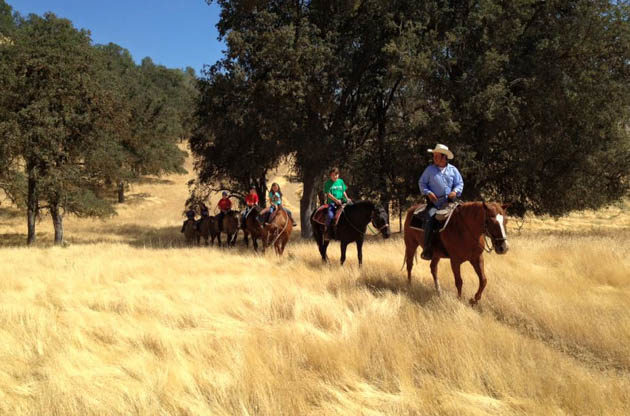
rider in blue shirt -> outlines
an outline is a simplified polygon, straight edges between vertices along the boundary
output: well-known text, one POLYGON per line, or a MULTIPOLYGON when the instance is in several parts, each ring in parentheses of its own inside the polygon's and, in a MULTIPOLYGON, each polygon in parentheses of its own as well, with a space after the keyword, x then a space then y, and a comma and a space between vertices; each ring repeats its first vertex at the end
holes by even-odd
POLYGON ((421 255, 421 259, 432 260, 432 241, 433 233, 437 228, 437 221, 435 217, 437 210, 441 209, 449 202, 460 196, 463 190, 463 180, 461 175, 457 168, 446 161, 454 158, 454 154, 444 144, 437 144, 434 149, 428 149, 428 152, 433 153, 433 164, 427 167, 424 171, 419 180, 419 187, 422 194, 428 197, 429 201, 426 211, 424 235, 424 248, 421 255))

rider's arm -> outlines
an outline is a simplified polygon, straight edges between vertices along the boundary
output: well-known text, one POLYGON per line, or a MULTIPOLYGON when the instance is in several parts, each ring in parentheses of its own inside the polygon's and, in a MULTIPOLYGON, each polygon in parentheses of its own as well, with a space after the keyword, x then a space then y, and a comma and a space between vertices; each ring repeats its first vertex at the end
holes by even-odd
POLYGON ((426 168, 423 173, 419 179, 418 183, 419 187, 420 190, 423 195, 428 195, 432 192, 429 187, 429 183, 430 177, 429 168, 426 168))
POLYGON ((327 195, 328 198, 334 201, 337 205, 341 205, 343 203, 338 199, 333 196, 335 195, 333 195, 329 192, 327 195))
POLYGON ((460 197, 462 193, 464 184, 463 179, 460 173, 457 168, 454 168, 454 172, 453 185, 452 190, 456 192, 457 197, 460 197))

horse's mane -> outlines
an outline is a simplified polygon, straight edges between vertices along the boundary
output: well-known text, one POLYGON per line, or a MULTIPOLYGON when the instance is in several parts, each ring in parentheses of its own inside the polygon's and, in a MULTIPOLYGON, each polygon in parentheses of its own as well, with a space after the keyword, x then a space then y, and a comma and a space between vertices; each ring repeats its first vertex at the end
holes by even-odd
POLYGON ((365 200, 362 200, 358 201, 348 205, 345 209, 358 208, 366 208, 372 210, 375 206, 373 202, 365 200))

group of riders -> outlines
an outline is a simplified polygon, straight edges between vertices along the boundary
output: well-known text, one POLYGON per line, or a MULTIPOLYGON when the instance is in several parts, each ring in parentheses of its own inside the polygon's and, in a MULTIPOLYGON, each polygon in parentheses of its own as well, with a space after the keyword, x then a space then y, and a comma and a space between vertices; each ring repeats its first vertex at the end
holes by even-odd
MULTIPOLYGON (((433 155, 433 162, 423 172, 419 179, 418 184, 420 191, 427 199, 427 206, 424 212, 424 247, 420 257, 425 260, 432 260, 432 245, 433 237, 439 226, 438 222, 435 217, 438 212, 461 196, 464 184, 462 177, 458 169, 447 161, 453 159, 453 153, 444 144, 438 144, 432 149, 426 150, 433 155)), ((326 199, 326 217, 324 233, 327 239, 334 238, 335 228, 333 221, 338 210, 346 204, 353 203, 347 194, 348 187, 340 176, 340 171, 336 167, 329 170, 329 179, 325 182, 323 191, 326 199)), ((290 210, 282 205, 282 193, 277 183, 273 183, 268 194, 269 206, 260 212, 257 220, 263 225, 272 221, 276 212, 283 210, 287 213, 294 226, 296 225, 290 210)), ((241 214, 243 227, 247 216, 254 207, 258 206, 259 200, 256 188, 252 187, 245 198, 246 207, 241 214)), ((219 212, 217 216, 219 227, 221 227, 223 217, 233 208, 227 192, 223 190, 222 197, 216 205, 219 212)), ((195 221, 195 211, 191 209, 186 212, 187 218, 182 228, 183 233, 187 221, 195 221)), ((210 216, 206 206, 201 204, 201 218, 210 216)))

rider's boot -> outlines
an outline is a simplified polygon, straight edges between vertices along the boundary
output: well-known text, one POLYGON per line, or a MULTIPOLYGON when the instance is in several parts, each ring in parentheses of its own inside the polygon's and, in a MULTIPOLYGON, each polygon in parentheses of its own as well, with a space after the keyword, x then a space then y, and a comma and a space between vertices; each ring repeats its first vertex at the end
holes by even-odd
POLYGON ((426 223, 424 229, 424 246, 423 250, 421 254, 421 258, 425 260, 432 260, 433 250, 432 252, 433 237, 435 225, 435 218, 430 218, 426 223))

